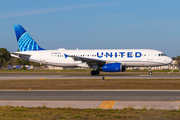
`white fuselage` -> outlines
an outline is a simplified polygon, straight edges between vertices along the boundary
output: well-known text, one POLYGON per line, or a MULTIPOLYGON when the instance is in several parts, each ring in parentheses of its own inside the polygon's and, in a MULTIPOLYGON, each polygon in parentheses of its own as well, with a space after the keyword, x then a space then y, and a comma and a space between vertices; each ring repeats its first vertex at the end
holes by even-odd
POLYGON ((23 59, 43 64, 55 66, 66 67, 72 67, 81 66, 82 63, 83 62, 74 60, 72 57, 66 57, 65 54, 71 56, 76 56, 86 58, 90 58, 96 60, 102 60, 107 62, 105 63, 121 63, 127 67, 142 67, 159 66, 168 64, 172 62, 172 59, 161 52, 161 51, 149 49, 102 49, 96 49, 94 50, 51 50, 31 51, 17 52, 15 53, 27 54, 31 56, 29 57, 22 57, 15 55, 12 53, 11 55, 14 57, 23 59))

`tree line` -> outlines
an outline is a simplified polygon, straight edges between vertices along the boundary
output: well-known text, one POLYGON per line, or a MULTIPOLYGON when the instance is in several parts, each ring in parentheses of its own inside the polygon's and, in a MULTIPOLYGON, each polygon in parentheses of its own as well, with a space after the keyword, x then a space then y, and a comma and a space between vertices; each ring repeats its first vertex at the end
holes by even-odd
MULTIPOLYGON (((20 58, 15 58, 10 56, 10 52, 5 48, 0 48, 0 67, 7 67, 9 65, 29 65, 40 66, 40 64, 38 63, 34 63, 29 61, 18 59, 20 58)), ((19 51, 18 49, 17 51, 19 51)))

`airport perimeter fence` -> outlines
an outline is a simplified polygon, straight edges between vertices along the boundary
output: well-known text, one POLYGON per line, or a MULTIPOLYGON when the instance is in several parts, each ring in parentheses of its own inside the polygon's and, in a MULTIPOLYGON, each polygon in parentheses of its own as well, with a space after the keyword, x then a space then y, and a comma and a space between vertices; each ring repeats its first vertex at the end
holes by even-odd
POLYGON ((21 69, 26 70, 34 70, 32 69, 38 70, 45 69, 45 67, 43 66, 39 66, 25 65, 9 65, 6 67, 0 67, 0 70, 23 70, 21 69))

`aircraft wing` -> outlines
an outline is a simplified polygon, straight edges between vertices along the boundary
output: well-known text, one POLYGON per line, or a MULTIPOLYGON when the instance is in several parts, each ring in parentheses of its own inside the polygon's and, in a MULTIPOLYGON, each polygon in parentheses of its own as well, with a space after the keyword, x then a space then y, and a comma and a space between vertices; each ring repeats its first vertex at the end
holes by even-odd
POLYGON ((98 59, 84 57, 73 56, 68 56, 71 57, 75 60, 79 60, 83 62, 96 62, 94 63, 104 62, 105 63, 107 61, 98 59))
POLYGON ((110 60, 109 61, 105 60, 98 59, 85 57, 73 56, 65 55, 66 57, 70 57, 74 59, 76 61, 82 61, 82 63, 85 62, 87 63, 89 67, 93 67, 93 65, 102 66, 108 62, 115 62, 110 60))

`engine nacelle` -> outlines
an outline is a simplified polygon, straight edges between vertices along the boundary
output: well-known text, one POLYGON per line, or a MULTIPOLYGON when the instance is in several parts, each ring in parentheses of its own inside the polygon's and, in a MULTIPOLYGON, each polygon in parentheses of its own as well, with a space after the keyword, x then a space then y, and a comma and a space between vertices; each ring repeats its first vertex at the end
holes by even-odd
POLYGON ((104 71, 105 72, 118 72, 125 71, 125 69, 126 69, 124 65, 123 67, 121 63, 107 63, 109 64, 104 64, 102 68, 100 70, 104 71))

